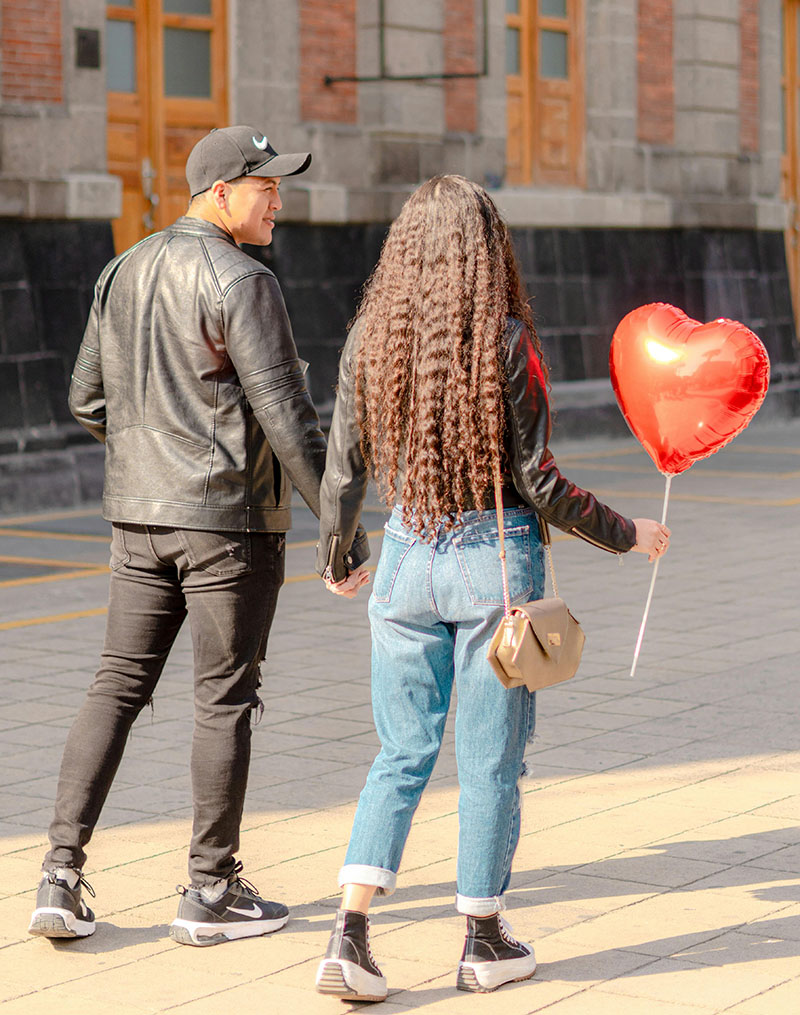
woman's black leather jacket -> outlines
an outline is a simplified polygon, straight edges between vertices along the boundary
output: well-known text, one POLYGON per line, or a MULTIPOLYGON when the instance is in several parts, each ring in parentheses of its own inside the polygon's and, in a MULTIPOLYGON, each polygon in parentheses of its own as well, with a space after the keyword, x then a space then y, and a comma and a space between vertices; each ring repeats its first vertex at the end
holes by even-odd
MULTIPOLYGON (((550 524, 611 552, 627 552, 635 543, 634 523, 598 500, 593 494, 578 487, 561 474, 548 447, 551 429, 547 391, 541 362, 526 325, 512 318, 504 337, 506 388, 506 454, 514 487, 521 499, 550 524)), ((321 490, 320 540, 317 559, 317 571, 339 581, 365 560, 363 541, 353 553, 353 541, 369 478, 361 449, 361 435, 354 408, 354 355, 357 342, 357 327, 350 332, 340 362, 339 384, 321 490)))

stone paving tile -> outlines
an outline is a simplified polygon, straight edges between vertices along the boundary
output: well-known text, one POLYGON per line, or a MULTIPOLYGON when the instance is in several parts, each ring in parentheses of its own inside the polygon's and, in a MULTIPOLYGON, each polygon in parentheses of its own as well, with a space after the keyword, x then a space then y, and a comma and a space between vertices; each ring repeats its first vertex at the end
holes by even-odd
POLYGON ((599 1015, 620 1015, 621 1011, 636 1015, 652 1015, 709 1015, 719 1009, 715 1008, 700 1007, 693 1003, 684 1004, 659 1001, 649 998, 644 1007, 632 1002, 636 1007, 626 1007, 618 996, 606 993, 601 989, 596 988, 583 991, 551 1006, 546 1009, 548 1015, 599 1015))
MULTIPOLYGON (((21 996, 11 997, 3 1001, 4 1015, 52 1015, 57 1012, 61 1015, 102 1015, 102 1009, 89 1003, 82 995, 80 983, 70 983, 55 988, 31 990, 26 990, 21 996)), ((152 1015, 156 1009, 121 1001, 115 996, 113 1003, 113 1011, 119 1015, 152 1015)), ((0 981, 0 990, 2 990, 2 981, 0 981)))
POLYGON ((693 963, 683 959, 665 958, 638 971, 623 975, 607 982, 604 989, 611 993, 629 998, 648 999, 696 1004, 721 1010, 748 999, 785 981, 787 974, 765 968, 760 964, 756 967, 743 969, 731 966, 725 968, 723 976, 716 967, 693 963))
POLYGON ((727 1010, 726 1015, 777 1015, 777 1013, 789 1013, 796 1010, 798 1001, 798 990, 796 977, 792 976, 787 981, 727 1010))

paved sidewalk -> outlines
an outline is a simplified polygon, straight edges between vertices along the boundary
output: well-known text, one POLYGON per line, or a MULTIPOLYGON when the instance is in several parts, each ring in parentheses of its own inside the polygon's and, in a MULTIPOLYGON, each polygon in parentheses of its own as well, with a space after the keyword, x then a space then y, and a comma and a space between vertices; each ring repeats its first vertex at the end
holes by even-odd
MULTIPOLYGON (((617 559, 572 539, 559 539, 554 550, 562 591, 588 634, 579 678, 541 693, 509 917, 518 936, 535 942, 540 965, 535 978, 488 995, 463 994, 454 987, 464 928, 453 909, 457 794, 451 732, 411 834, 397 894, 374 908, 373 949, 390 982, 390 997, 371 1011, 575 1015, 779 1015, 800 1010, 800 726, 798 722, 800 431, 800 423, 753 426, 728 449, 673 481, 669 516, 674 546, 661 565, 650 623, 635 679, 627 675, 651 570, 641 555, 617 559)), ((183 884, 189 827, 190 645, 182 634, 156 695, 154 712, 141 714, 90 852, 86 873, 96 891, 97 933, 87 940, 53 943, 26 935, 65 734, 98 660, 107 585, 107 528, 95 510, 0 520, 0 853, 0 999, 4 1015, 103 1015, 345 1012, 359 1008, 314 994, 313 979, 337 903, 336 883, 357 795, 376 746, 369 705, 366 596, 352 603, 329 596, 312 573, 314 520, 301 510, 288 555, 289 580, 282 594, 266 667, 264 719, 256 732, 241 854, 247 874, 267 897, 285 900, 293 910, 289 925, 276 935, 205 949, 180 947, 165 936, 183 884)), ((630 515, 660 515, 663 481, 633 440, 555 446, 563 471, 630 515)), ((367 528, 380 531, 383 517, 376 510, 367 516, 367 528)))

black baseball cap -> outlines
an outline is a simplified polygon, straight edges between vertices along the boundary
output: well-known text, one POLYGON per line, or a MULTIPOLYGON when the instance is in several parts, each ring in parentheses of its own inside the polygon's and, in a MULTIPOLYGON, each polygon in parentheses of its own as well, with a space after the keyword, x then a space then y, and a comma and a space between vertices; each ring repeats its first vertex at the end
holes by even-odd
POLYGON ((216 180, 229 181, 243 176, 278 177, 300 174, 308 169, 312 158, 311 153, 278 154, 262 131, 249 126, 240 125, 213 130, 197 142, 187 159, 186 176, 192 198, 208 189, 216 180))

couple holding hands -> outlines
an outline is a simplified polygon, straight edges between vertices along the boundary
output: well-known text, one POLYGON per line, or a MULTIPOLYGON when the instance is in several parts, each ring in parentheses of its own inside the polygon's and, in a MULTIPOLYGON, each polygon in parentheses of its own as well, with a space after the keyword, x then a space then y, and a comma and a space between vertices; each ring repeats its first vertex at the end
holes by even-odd
POLYGON ((262 132, 242 125, 215 131, 198 141, 186 165, 191 202, 186 216, 115 258, 102 273, 73 376, 69 400, 74 414, 106 447, 103 515, 112 522, 110 603, 101 665, 66 741, 48 851, 29 931, 49 937, 82 937, 95 931, 94 916, 83 899, 85 850, 113 780, 132 722, 150 699, 179 628, 188 616, 195 652, 195 721, 191 757, 194 812, 188 876, 169 935, 183 944, 206 945, 276 931, 290 918, 286 906, 260 898, 236 859, 250 753, 251 719, 259 708, 260 669, 281 583, 292 484, 321 519, 317 567, 331 593, 352 597, 367 580, 368 544, 358 520, 370 477, 391 510, 370 595, 373 713, 381 745, 359 799, 339 882, 343 898, 316 981, 317 991, 349 1000, 382 1001, 388 986, 370 950, 367 913, 373 897, 393 893, 411 820, 439 753, 453 687, 457 690, 455 745, 460 789, 456 908, 467 920, 457 988, 481 993, 534 975, 534 947, 516 939, 501 914, 520 832, 520 779, 535 720, 535 696, 524 687, 503 688, 486 659, 487 647, 504 607, 492 476, 500 468, 509 588, 512 602, 524 602, 545 592, 538 517, 613 554, 639 550, 654 560, 668 548, 670 531, 653 519, 627 519, 563 477, 551 454, 547 372, 507 228, 485 189, 457 175, 435 176, 412 193, 389 231, 341 354, 337 399, 326 449, 274 273, 240 249, 239 244, 269 244, 280 207, 280 178, 307 170, 310 154, 279 155, 262 132))

